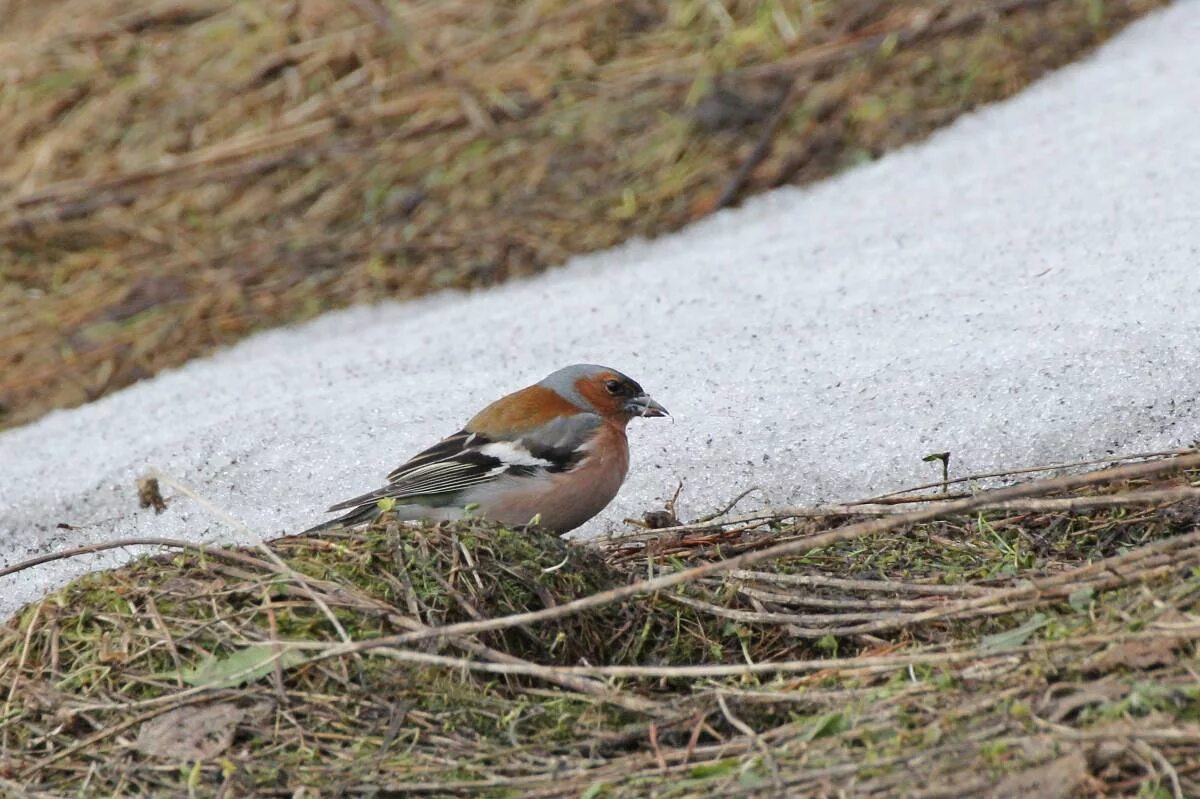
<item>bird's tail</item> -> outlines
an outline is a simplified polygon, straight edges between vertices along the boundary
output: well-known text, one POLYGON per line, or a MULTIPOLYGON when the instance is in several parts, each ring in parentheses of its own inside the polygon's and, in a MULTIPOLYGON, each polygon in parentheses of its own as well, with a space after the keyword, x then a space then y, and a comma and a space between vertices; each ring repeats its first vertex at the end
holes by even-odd
POLYGON ((375 502, 354 508, 343 515, 310 528, 302 532, 301 536, 329 530, 347 528, 372 521, 383 512, 375 502))

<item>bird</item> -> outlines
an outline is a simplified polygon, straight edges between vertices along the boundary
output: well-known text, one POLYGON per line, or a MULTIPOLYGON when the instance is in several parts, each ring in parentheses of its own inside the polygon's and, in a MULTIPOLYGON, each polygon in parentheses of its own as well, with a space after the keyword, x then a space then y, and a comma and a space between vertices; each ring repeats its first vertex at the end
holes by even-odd
POLYGON ((387 475, 387 486, 332 505, 326 512, 349 511, 304 532, 309 533, 350 527, 375 520, 382 512, 393 512, 397 519, 435 521, 480 517, 509 526, 536 525, 560 534, 573 530, 602 511, 616 495, 627 474, 629 459, 626 426, 633 418, 671 416, 664 407, 648 395, 639 383, 613 368, 592 364, 574 364, 557 370, 536 383, 498 399, 471 418, 462 429, 422 451, 387 475))

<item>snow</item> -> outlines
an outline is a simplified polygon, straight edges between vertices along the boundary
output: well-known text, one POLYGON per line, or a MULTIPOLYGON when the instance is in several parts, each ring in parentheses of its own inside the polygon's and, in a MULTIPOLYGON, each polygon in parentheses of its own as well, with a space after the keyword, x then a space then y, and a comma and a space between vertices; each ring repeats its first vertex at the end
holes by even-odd
MULTIPOLYGON (((295 328, 276 330, 91 404, 0 435, 0 540, 5 564, 61 548, 133 536, 162 536, 209 542, 277 536, 319 522, 327 505, 383 484, 384 474, 418 449, 453 431, 485 403, 573 361, 605 363, 631 375, 674 413, 674 420, 635 420, 630 427, 633 467, 619 498, 583 530, 589 536, 620 527, 622 518, 656 507, 683 481, 682 516, 703 514, 752 485, 763 488, 750 505, 851 499, 940 477, 939 466, 920 461, 927 452, 950 450, 952 475, 1186 445, 1200 435, 1200 135, 1200 2, 1176 4, 1134 25, 1091 59, 1056 73, 1009 102, 970 115, 923 143, 809 189, 781 189, 667 238, 585 257, 545 276, 474 294, 445 294, 414 302, 349 309, 295 328), (137 508, 135 480, 153 466, 179 480, 248 527, 241 529, 168 487, 169 508, 161 515, 137 508)), ((4 613, 85 570, 125 561, 132 549, 40 566, 0 580, 4 613)))

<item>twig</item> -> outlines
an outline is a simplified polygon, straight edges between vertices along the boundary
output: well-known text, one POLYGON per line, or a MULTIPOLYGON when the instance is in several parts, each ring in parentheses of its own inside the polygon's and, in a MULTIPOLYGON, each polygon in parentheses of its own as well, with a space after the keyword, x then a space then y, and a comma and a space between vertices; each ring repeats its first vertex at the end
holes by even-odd
POLYGON ((786 86, 780 93, 776 101, 774 110, 763 127, 753 149, 730 179, 714 204, 714 211, 721 210, 733 204, 739 197, 751 174, 766 157, 769 153, 776 133, 794 100, 800 80, 798 75, 789 80, 786 86))
POLYGON ((653 722, 649 725, 648 734, 648 738, 660 769, 666 772, 667 765, 658 742, 657 725, 653 722))
POLYGON ((150 537, 132 537, 67 549, 30 558, 0 570, 0 578, 31 568, 48 563, 101 552, 107 550, 138 546, 155 546, 196 551, 200 553, 236 562, 258 566, 263 565, 260 561, 235 551, 177 539, 150 537))
MULTIPOLYGON (((1149 577, 1148 573, 1128 574, 1124 571, 1130 563, 1155 557, 1167 552, 1193 547, 1200 542, 1200 531, 1156 542, 1152 544, 1037 581, 1031 580, 1009 589, 996 589, 986 594, 911 613, 845 614, 810 615, 775 613, 757 613, 720 607, 685 596, 669 595, 670 600, 693 607, 718 616, 746 621, 796 625, 817 622, 824 618, 831 622, 849 620, 854 617, 876 617, 861 624, 842 627, 790 627, 789 632, 793 635, 817 638, 830 634, 842 636, 871 634, 932 621, 1008 613, 1019 608, 1012 603, 1031 598, 1046 599, 1062 597, 1083 586, 1095 589, 1127 584, 1134 577, 1149 577), (1117 575, 1114 579, 1083 582, 1081 578, 1105 572, 1117 575)), ((1200 552, 1193 552, 1191 557, 1182 557, 1175 551, 1166 567, 1159 567, 1155 564, 1146 568, 1173 571, 1184 567, 1199 556, 1200 552)))
POLYGON ((1133 742, 1134 750, 1154 763, 1156 767, 1165 774, 1170 784, 1173 799, 1184 799, 1184 793, 1182 789, 1177 771, 1158 749, 1152 746, 1144 739, 1138 739, 1133 742))
POLYGON ((699 518, 690 523, 690 525, 707 523, 723 516, 735 507, 740 501, 753 492, 762 490, 757 486, 752 486, 742 492, 720 509, 711 514, 699 518))
MULTIPOLYGON (((660 704, 649 699, 612 689, 590 678, 563 674, 542 673, 537 676, 547 681, 625 709, 659 718, 666 718, 669 714, 660 704)), ((488 646, 471 637, 454 637, 451 643, 479 657, 501 664, 534 666, 531 662, 488 646)), ((392 620, 411 629, 430 629, 416 619, 392 616, 392 620)))
POLYGON ((727 704, 723 693, 718 692, 716 696, 718 704, 727 721, 751 740, 754 745, 760 752, 771 774, 774 786, 782 797, 784 787, 781 777, 778 763, 770 749, 765 744, 756 731, 732 713, 727 704))
MULTIPOLYGON (((889 504, 837 504, 808 507, 771 508, 719 522, 701 520, 677 527, 643 531, 617 532, 595 540, 597 544, 610 548, 648 540, 659 540, 667 536, 721 529, 727 532, 743 532, 754 528, 747 526, 740 531, 730 530, 723 525, 744 524, 802 518, 819 518, 868 515, 889 516, 911 513, 911 510, 896 508, 895 504, 920 502, 931 508, 950 501, 941 496, 897 498, 890 502, 884 498, 877 498, 876 502, 889 504)), ((1185 486, 1171 489, 1152 489, 1128 492, 1110 496, 1015 500, 985 504, 977 508, 977 512, 1011 511, 1044 512, 1070 511, 1161 502, 1176 502, 1200 497, 1200 489, 1185 486)), ((961 494, 960 499, 972 496, 961 494)))
POLYGON ((182 678, 183 672, 183 666, 180 655, 173 637, 159 610, 152 594, 147 593, 145 597, 147 608, 155 625, 163 636, 166 646, 176 670, 175 677, 177 686, 182 687, 184 683, 182 678))
POLYGON ((937 488, 947 485, 959 484, 978 480, 1027 474, 1045 471, 1054 471, 1100 464, 1115 464, 1135 460, 1177 457, 1195 452, 1195 448, 1145 453, 1138 453, 1122 456, 1086 460, 1041 466, 1027 467, 975 474, 946 481, 938 481, 915 486, 875 496, 846 504, 853 506, 869 504, 919 491, 937 488))
POLYGON ((874 519, 850 525, 820 534, 745 553, 729 559, 702 564, 682 571, 600 592, 552 607, 479 621, 461 622, 428 630, 378 638, 364 644, 375 646, 397 646, 431 638, 504 629, 560 618, 693 581, 706 576, 728 572, 762 562, 802 554, 809 551, 911 525, 976 511, 990 504, 1076 489, 1101 483, 1149 477, 1200 466, 1200 453, 1166 460, 1136 464, 1080 475, 1072 475, 990 491, 967 499, 941 504, 936 507, 883 519, 874 519))
POLYGON ((823 587, 847 590, 889 593, 904 593, 922 595, 966 595, 970 596, 993 595, 996 590, 969 584, 951 585, 911 583, 880 580, 855 580, 829 577, 818 575, 804 575, 744 570, 731 570, 727 576, 733 578, 805 587, 823 587))
POLYGON ((787 606, 822 608, 833 610, 862 610, 869 611, 926 609, 946 600, 946 595, 936 595, 918 599, 866 599, 845 597, 836 599, 812 595, 808 592, 785 593, 764 590, 745 584, 740 584, 736 588, 737 592, 753 600, 787 606))
MULTIPOLYGON (((260 540, 255 546, 274 564, 275 570, 293 581, 319 609, 345 643, 352 641, 348 634, 327 605, 312 588, 308 579, 293 569, 260 540)), ((216 517, 237 528, 253 539, 261 538, 243 522, 217 506, 189 486, 157 469, 151 469, 151 475, 191 498, 216 517)))
POLYGON ((666 599, 718 617, 753 623, 787 625, 788 634, 795 637, 820 638, 830 634, 841 637, 873 634, 912 627, 932 621, 957 620, 993 615, 1005 615, 1067 596, 1080 588, 1100 590, 1129 584, 1135 578, 1145 580, 1174 573, 1200 558, 1200 552, 1194 552, 1190 558, 1175 557, 1170 564, 1147 568, 1138 572, 1117 577, 1063 583, 1052 587, 1041 584, 1026 584, 1010 589, 997 591, 995 595, 940 605, 936 607, 907 613, 902 611, 853 612, 818 614, 797 614, 773 612, 758 612, 724 607, 682 595, 666 594, 666 599), (837 627, 834 622, 856 622, 860 623, 837 627))
MULTIPOLYGON (((820 638, 831 633, 840 634, 851 634, 858 631, 855 627, 836 628, 832 626, 832 622, 865 621, 872 623, 890 623, 903 627, 911 617, 907 614, 893 613, 886 614, 866 612, 853 613, 799 614, 749 611, 724 607, 683 595, 664 594, 663 598, 717 617, 753 623, 788 624, 789 634, 798 637, 820 638), (819 624, 824 621, 831 625, 826 627, 801 627, 807 624, 819 624)), ((869 632, 878 631, 872 628, 869 632)))
POLYGON ((756 662, 677 666, 612 665, 608 666, 544 666, 537 664, 510 664, 488 663, 398 648, 389 645, 379 646, 378 640, 360 641, 350 646, 310 641, 280 641, 289 649, 314 653, 306 662, 375 650, 380 655, 402 662, 418 663, 468 671, 547 678, 553 675, 572 675, 611 678, 687 679, 752 676, 756 675, 823 672, 831 673, 887 671, 921 665, 952 665, 1001 660, 1062 649, 1075 649, 1130 642, 1168 639, 1189 641, 1200 639, 1200 621, 1170 627, 1125 634, 1100 634, 1026 644, 999 651, 979 648, 942 652, 921 652, 899 655, 756 662))
POLYGON ((998 511, 1025 512, 1044 512, 1077 511, 1145 504, 1172 503, 1193 499, 1200 499, 1200 488, 1186 486, 1169 489, 1150 489, 1103 496, 1016 500, 991 504, 980 508, 981 512, 998 511))

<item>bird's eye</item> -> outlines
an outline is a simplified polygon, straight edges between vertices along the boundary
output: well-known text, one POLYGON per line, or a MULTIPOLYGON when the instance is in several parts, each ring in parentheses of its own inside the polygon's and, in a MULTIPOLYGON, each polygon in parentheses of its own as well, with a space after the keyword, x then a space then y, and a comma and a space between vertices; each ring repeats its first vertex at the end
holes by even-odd
POLYGON ((605 387, 608 392, 613 395, 620 394, 623 388, 621 382, 616 380, 610 380, 605 383, 605 387))

